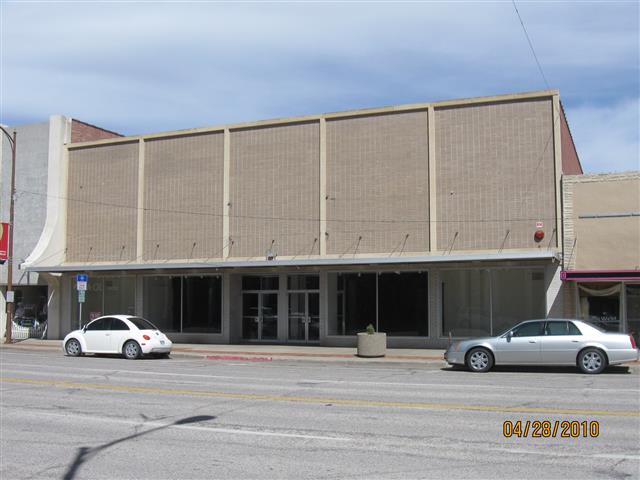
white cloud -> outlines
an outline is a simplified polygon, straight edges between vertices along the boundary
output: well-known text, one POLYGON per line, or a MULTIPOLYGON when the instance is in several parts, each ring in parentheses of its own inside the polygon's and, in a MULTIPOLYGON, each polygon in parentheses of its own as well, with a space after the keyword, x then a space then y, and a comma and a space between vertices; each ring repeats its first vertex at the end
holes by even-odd
POLYGON ((578 152, 585 173, 610 172, 617 171, 640 170, 640 144, 639 140, 640 124, 639 116, 640 108, 640 102, 638 98, 613 105, 600 107, 584 106, 572 109, 567 109, 567 115, 571 130, 578 152))

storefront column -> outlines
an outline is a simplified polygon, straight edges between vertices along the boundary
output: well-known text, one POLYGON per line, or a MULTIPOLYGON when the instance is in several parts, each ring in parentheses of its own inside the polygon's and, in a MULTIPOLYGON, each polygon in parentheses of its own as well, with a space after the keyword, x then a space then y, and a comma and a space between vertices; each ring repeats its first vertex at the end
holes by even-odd
POLYGON ((442 336, 441 327, 441 304, 442 300, 441 296, 440 279, 439 270, 429 270, 428 275, 428 310, 429 320, 428 336, 430 340, 430 344, 432 343, 442 336))
POLYGON ((546 298, 546 318, 564 318, 564 301, 563 297, 564 291, 562 282, 560 278, 561 265, 552 265, 545 268, 544 275, 546 298))
POLYGON ((231 304, 232 300, 231 291, 231 274, 225 272, 221 274, 222 284, 222 317, 221 321, 222 335, 222 343, 230 343, 231 333, 231 304))
POLYGON ((288 295, 287 274, 280 274, 279 276, 278 307, 278 323, 277 332, 278 342, 284 343, 288 341, 288 295))
POLYGON ((223 285, 228 285, 222 288, 227 291, 227 295, 223 299, 223 303, 228 296, 228 301, 224 303, 223 328, 227 327, 229 343, 238 343, 242 337, 242 276, 238 274, 225 273, 223 276, 223 285))
POLYGON ((324 346, 326 339, 329 325, 328 324, 330 315, 335 315, 335 294, 336 286, 335 275, 330 275, 335 280, 330 284, 329 280, 330 276, 327 271, 321 271, 319 274, 319 292, 320 336, 320 344, 324 346))

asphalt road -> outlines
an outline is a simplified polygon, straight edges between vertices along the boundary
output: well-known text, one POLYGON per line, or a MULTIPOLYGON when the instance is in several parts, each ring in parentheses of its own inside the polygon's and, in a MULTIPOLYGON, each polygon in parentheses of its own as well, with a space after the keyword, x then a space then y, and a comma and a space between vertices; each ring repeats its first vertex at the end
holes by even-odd
POLYGON ((135 361, 104 357, 68 358, 57 352, 27 352, 5 349, 0 351, 0 476, 3 480, 35 478, 189 478, 214 479, 275 478, 300 479, 385 478, 396 479, 427 478, 640 478, 640 375, 637 367, 614 369, 598 376, 587 376, 570 369, 504 369, 483 374, 448 369, 442 364, 377 364, 298 362, 237 362, 179 358, 135 361), (598 437, 561 438, 561 424, 554 438, 532 438, 533 424, 529 423, 527 436, 504 438, 503 422, 528 422, 550 420, 551 434, 556 421, 598 422, 598 437))

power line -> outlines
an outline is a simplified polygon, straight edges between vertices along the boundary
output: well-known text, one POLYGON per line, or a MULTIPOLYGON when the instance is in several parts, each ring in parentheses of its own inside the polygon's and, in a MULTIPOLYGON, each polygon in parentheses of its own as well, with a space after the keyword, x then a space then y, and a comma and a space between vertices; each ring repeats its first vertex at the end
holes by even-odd
POLYGON ((513 5, 516 13, 518 17, 527 40, 536 63, 547 89, 551 88, 550 87, 537 56, 531 40, 529 36, 521 16, 516 5, 515 0, 511 0, 513 5))
MULTIPOLYGON (((222 213, 203 212, 145 207, 140 208, 136 206, 106 202, 86 200, 82 200, 69 197, 59 196, 25 190, 16 190, 21 193, 50 198, 91 205, 102 206, 132 210, 141 210, 149 212, 153 212, 206 217, 216 217, 220 218, 227 217, 231 219, 244 219, 257 220, 280 221, 319 222, 319 217, 310 218, 290 217, 247 215, 234 214, 226 215, 222 213)), ((552 220, 556 217, 543 217, 537 216, 529 218, 522 217, 517 218, 474 219, 450 220, 426 219, 422 220, 400 219, 384 219, 380 220, 370 219, 336 219, 338 218, 327 219, 327 224, 334 223, 341 223, 352 224, 356 223, 371 224, 405 224, 454 223, 486 223, 552 220)))

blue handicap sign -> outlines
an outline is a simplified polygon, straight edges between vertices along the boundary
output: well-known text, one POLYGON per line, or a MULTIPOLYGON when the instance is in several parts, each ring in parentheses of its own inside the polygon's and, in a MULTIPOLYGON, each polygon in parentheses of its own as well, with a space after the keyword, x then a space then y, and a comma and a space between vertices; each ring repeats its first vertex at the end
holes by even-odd
POLYGON ((87 282, 88 280, 88 275, 86 274, 78 274, 76 277, 76 281, 79 282, 87 282))

